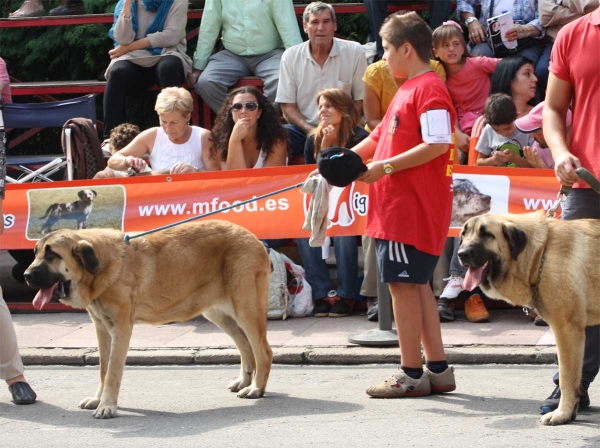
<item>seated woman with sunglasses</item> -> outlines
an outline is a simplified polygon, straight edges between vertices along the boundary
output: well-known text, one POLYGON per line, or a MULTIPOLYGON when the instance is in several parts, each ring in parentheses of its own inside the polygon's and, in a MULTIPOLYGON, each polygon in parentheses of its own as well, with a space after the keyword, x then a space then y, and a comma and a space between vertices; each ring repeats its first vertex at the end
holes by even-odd
POLYGON ((219 166, 210 159, 211 131, 189 124, 193 107, 193 102, 190 92, 183 88, 177 87, 162 89, 157 98, 155 109, 160 119, 160 126, 145 130, 136 137, 126 146, 112 155, 108 161, 108 166, 112 169, 118 171, 126 171, 133 168, 137 173, 147 171, 148 163, 152 168, 152 174, 178 174, 212 170, 218 170, 219 166))
POLYGON ((282 166, 287 165, 288 147, 287 133, 274 107, 262 93, 254 87, 247 86, 235 89, 229 95, 217 115, 213 129, 213 145, 211 149, 211 158, 219 161, 223 170, 256 168, 282 166))

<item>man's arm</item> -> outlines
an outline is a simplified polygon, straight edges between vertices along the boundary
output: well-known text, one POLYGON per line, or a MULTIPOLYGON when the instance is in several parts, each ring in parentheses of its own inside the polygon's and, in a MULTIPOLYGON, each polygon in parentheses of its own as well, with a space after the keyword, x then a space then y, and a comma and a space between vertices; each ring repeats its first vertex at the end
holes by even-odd
POLYGON ((566 120, 567 114, 574 92, 572 84, 559 78, 551 72, 549 76, 546 98, 543 110, 543 129, 544 137, 552 153, 553 160, 555 161, 555 172, 560 182, 564 185, 570 185, 578 181, 578 176, 574 173, 575 169, 581 166, 579 159, 570 152, 567 143, 567 131, 566 120))
POLYGON ((541 0, 539 3, 539 16, 540 24, 545 27, 549 27, 566 24, 579 17, 592 11, 598 7, 600 3, 598 0, 563 0, 561 4, 558 6, 554 0, 541 0))
POLYGON ((294 125, 300 128, 307 134, 315 127, 308 123, 306 119, 299 110, 295 103, 281 103, 282 111, 284 116, 289 123, 294 125))
POLYGON ((361 100, 357 100, 353 102, 356 109, 361 117, 363 116, 363 101, 361 100))
POLYGON ((291 0, 284 0, 286 1, 272 2, 272 17, 280 36, 286 49, 292 46, 302 43, 302 39, 299 30, 298 24, 295 13, 293 4, 291 0))
POLYGON ((196 49, 194 54, 193 63, 194 70, 204 70, 208 64, 208 60, 213 51, 216 41, 221 30, 222 22, 222 4, 221 0, 206 0, 199 31, 199 35, 196 49))

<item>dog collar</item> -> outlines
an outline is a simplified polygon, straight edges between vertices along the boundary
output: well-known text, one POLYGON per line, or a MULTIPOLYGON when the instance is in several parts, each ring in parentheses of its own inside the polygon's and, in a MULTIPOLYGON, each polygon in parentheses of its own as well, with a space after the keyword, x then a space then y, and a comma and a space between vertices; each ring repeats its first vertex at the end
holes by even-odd
POLYGON ((533 305, 534 309, 537 309, 536 305, 539 299, 539 286, 543 269, 545 263, 546 251, 547 247, 545 245, 544 248, 542 255, 540 264, 536 281, 535 285, 533 287, 533 305))

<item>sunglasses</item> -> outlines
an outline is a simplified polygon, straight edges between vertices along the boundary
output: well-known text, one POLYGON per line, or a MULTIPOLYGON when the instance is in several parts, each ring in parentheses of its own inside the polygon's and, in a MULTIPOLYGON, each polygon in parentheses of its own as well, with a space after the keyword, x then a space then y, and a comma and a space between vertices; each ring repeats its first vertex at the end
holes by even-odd
POLYGON ((245 109, 251 112, 256 110, 258 109, 258 105, 257 103, 252 101, 249 101, 245 103, 233 103, 231 106, 231 110, 236 111, 241 111, 245 106, 245 109))

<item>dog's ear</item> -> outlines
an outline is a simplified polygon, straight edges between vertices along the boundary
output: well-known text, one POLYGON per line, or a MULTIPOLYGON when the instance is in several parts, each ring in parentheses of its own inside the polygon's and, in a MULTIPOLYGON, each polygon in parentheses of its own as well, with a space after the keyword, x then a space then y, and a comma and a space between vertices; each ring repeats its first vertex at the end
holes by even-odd
POLYGON ((517 260, 518 256, 524 249, 527 243, 527 238, 526 233, 514 226, 513 224, 503 223, 502 228, 503 233, 509 244, 511 251, 512 259, 517 260))
POLYGON ((97 193, 95 190, 90 190, 93 192, 94 196, 94 198, 97 197, 98 194, 97 193))
POLYGON ((78 242, 76 246, 73 248, 72 252, 75 257, 78 258, 86 270, 92 274, 96 274, 99 270, 100 266, 100 263, 95 253, 93 246, 88 242, 83 240, 78 242))
POLYGON ((83 191, 85 190, 81 190, 77 193, 80 199, 84 199, 85 192, 83 191))

